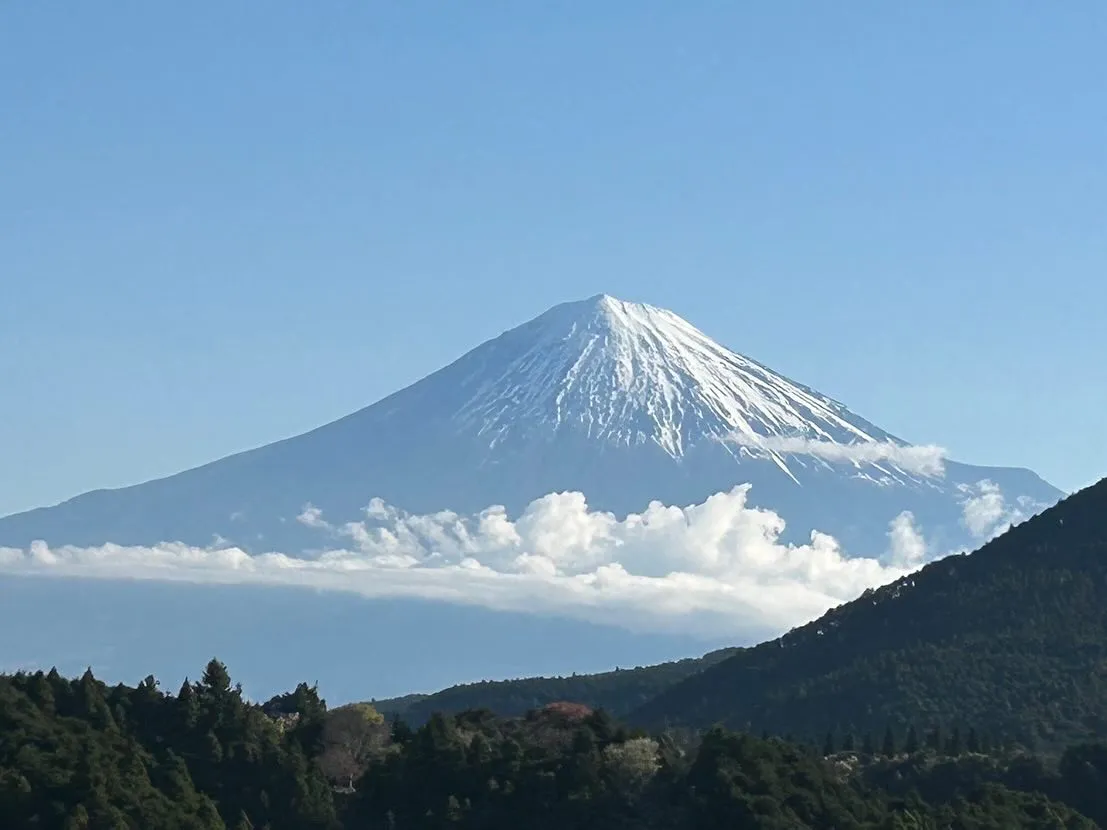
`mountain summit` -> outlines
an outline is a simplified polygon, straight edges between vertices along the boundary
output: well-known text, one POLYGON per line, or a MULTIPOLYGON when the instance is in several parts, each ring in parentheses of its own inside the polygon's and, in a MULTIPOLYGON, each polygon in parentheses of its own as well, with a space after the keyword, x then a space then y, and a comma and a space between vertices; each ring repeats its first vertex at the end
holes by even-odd
POLYGON ((0 519, 0 544, 25 547, 38 538, 52 545, 147 544, 174 540, 203 546, 221 538, 249 550, 297 551, 323 544, 317 533, 295 520, 309 503, 333 520, 351 520, 376 496, 410 513, 449 509, 466 514, 500 503, 514 513, 549 492, 581 490, 593 507, 622 514, 641 511, 653 500, 684 505, 749 482, 751 503, 780 512, 794 538, 807 538, 813 528, 835 535, 851 552, 876 555, 887 546, 888 523, 906 509, 945 547, 972 541, 965 511, 978 489, 986 487, 988 520, 999 521, 1008 505, 1023 515, 1057 501, 1061 493, 1027 470, 971 467, 934 458, 859 417, 835 401, 721 345, 672 312, 602 295, 561 305, 477 347, 444 368, 373 405, 310 432, 158 480, 116 490, 91 492, 58 505, 0 519))
POLYGON ((801 436, 811 439, 851 442, 890 438, 830 399, 786 379, 755 362, 720 346, 685 320, 670 311, 600 295, 585 301, 560 305, 470 354, 463 362, 481 360, 486 368, 472 399, 456 414, 460 425, 496 440, 528 430, 576 430, 593 440, 625 446, 651 443, 675 459, 699 441, 732 437, 801 436))

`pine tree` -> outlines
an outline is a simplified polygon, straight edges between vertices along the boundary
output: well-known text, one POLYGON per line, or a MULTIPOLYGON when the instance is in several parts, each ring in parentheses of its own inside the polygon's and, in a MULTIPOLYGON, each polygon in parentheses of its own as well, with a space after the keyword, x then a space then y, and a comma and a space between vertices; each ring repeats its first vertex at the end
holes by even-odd
POLYGON ((31 675, 27 691, 28 696, 41 708, 48 712, 54 712, 55 702, 52 685, 48 678, 43 672, 39 671, 31 675))
POLYGON ((833 731, 828 731, 825 737, 823 747, 823 756, 829 756, 835 754, 835 744, 833 731))
POLYGON ((104 696, 100 684, 95 678, 90 667, 75 684, 75 694, 77 710, 76 714, 101 728, 106 729, 114 727, 115 722, 104 696))
POLYGON ((177 694, 177 716, 180 720, 180 726, 187 731, 194 729, 199 721, 200 713, 200 704, 194 687, 186 678, 177 694))
POLYGON ((231 692, 231 679, 226 665, 216 659, 212 659, 206 666, 201 679, 201 688, 211 696, 216 698, 223 697, 231 692))

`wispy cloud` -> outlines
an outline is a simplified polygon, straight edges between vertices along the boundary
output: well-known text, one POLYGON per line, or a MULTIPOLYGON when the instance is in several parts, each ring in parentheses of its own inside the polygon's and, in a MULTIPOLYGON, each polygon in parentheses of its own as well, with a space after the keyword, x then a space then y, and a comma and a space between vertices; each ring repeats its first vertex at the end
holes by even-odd
POLYGON ((750 449, 786 455, 809 455, 831 463, 862 464, 890 464, 905 472, 932 477, 942 477, 945 472, 946 449, 932 445, 902 445, 889 441, 856 442, 848 444, 808 439, 803 437, 765 436, 750 434, 734 433, 727 438, 728 442, 750 449))
POLYGON ((307 558, 273 552, 252 556, 235 547, 195 548, 178 543, 136 548, 109 544, 94 548, 53 547, 39 541, 26 550, 0 549, 0 572, 201 582, 294 585, 359 593, 368 597, 416 597, 472 604, 499 610, 555 613, 642 630, 699 631, 741 638, 802 623, 872 587, 894 580, 922 563, 927 550, 910 514, 901 514, 889 528, 889 550, 872 557, 848 557, 831 536, 813 531, 809 543, 794 545, 779 542, 785 523, 776 513, 747 505, 748 484, 684 508, 652 503, 646 511, 620 520, 610 513, 591 510, 580 492, 555 493, 536 500, 514 521, 498 506, 468 517, 447 511, 424 515, 407 514, 376 499, 368 505, 363 521, 331 525, 317 508, 305 507, 298 520, 328 538, 333 548, 307 558))
POLYGON ((1014 524, 1025 520, 1047 506, 1024 497, 1018 498, 1015 504, 1010 504, 997 484, 989 480, 982 480, 973 485, 961 484, 958 488, 962 495, 962 522, 972 535, 980 540, 988 540, 999 536, 1014 524))

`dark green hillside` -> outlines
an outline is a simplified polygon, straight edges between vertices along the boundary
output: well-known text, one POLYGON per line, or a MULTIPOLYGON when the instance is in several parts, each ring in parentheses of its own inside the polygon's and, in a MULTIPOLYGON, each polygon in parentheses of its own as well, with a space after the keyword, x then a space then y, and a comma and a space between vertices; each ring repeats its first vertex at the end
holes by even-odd
POLYGON ((1029 759, 1030 774, 1017 774, 1017 759, 938 755, 927 751, 898 757, 822 756, 812 748, 716 729, 691 742, 668 734, 656 738, 629 732, 604 714, 556 704, 520 719, 499 719, 480 713, 434 717, 415 733, 405 731, 380 759, 370 764, 346 804, 345 827, 377 830, 454 827, 487 830, 590 828, 594 830, 663 830, 745 828, 752 830, 863 830, 985 830, 1095 828, 1095 824, 1056 796, 1067 793, 1090 809, 1101 809, 1104 801, 1094 787, 1107 765, 1082 765, 1080 755, 1060 775, 1029 759), (868 783, 865 778, 888 779, 900 794, 868 783), (925 786, 933 795, 926 801, 910 790, 925 786))
POLYGON ((176 695, 163 693, 151 677, 135 688, 104 686, 88 673, 77 681, 42 673, 0 676, 0 827, 63 830, 466 830, 589 828, 593 830, 671 830, 743 827, 753 830, 907 830, 1092 829, 1107 816, 1107 746, 1073 746, 1054 764, 1002 750, 986 752, 958 741, 901 752, 887 742, 877 750, 828 754, 813 746, 715 729, 703 734, 633 732, 601 710, 557 702, 517 718, 498 718, 485 711, 433 716, 415 731, 401 721, 389 724, 367 703, 328 710, 313 688, 303 685, 260 706, 244 699, 222 664, 212 660, 199 683, 186 683, 176 695))
POLYGON ((645 703, 667 688, 733 655, 739 649, 722 649, 702 656, 645 667, 565 677, 541 677, 458 685, 427 696, 414 695, 372 703, 385 716, 402 716, 409 724, 424 723, 434 712, 455 713, 473 709, 487 709, 501 716, 519 715, 553 702, 566 701, 604 709, 618 718, 645 703))
POLYGON ((1107 479, 1017 527, 972 554, 945 558, 891 585, 875 590, 776 640, 746 650, 666 690, 631 714, 634 722, 658 726, 669 723, 704 727, 715 723, 813 737, 832 729, 880 735, 889 724, 897 727, 968 724, 1033 745, 1053 746, 1107 733, 1107 479))
POLYGON ((221 830, 225 827, 267 827, 271 830, 327 830, 338 827, 331 789, 318 761, 325 705, 306 684, 278 701, 280 718, 244 700, 221 663, 212 660, 199 683, 185 683, 176 696, 163 694, 152 677, 135 687, 105 686, 88 672, 78 680, 63 679, 56 672, 0 676, 0 827, 72 830, 221 830))

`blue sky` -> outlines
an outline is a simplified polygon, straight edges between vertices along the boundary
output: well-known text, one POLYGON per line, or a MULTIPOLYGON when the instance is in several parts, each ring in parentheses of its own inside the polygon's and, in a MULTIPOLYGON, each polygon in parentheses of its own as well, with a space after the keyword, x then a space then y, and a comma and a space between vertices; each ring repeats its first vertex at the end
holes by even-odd
POLYGON ((88 489, 137 482, 300 432, 370 403, 555 303, 604 292, 673 309, 724 343, 822 391, 909 441, 942 444, 963 461, 1031 467, 1062 488, 1074 489, 1107 474, 1107 369, 1102 358, 1107 268, 1107 6, 1100 2, 853 3, 606 2, 327 3, 284 2, 83 4, 38 0, 0 5, 0 514, 54 502, 88 489))

